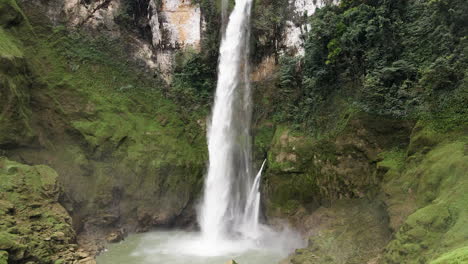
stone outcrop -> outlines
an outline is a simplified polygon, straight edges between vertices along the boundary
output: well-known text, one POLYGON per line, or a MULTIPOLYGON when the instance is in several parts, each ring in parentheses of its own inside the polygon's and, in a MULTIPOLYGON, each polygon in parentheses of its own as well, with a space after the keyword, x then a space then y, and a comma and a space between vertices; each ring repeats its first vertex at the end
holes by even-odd
POLYGON ((190 1, 174 0, 166 0, 159 2, 152 0, 143 1, 138 3, 139 13, 128 14, 127 6, 131 4, 123 0, 102 0, 96 1, 92 0, 86 1, 79 0, 51 1, 44 3, 33 2, 22 0, 26 4, 32 4, 44 11, 51 21, 57 25, 64 23, 72 28, 85 29, 100 35, 105 35, 111 38, 125 39, 129 42, 133 58, 142 62, 149 70, 156 71, 162 74, 165 80, 170 81, 175 61, 175 56, 178 50, 189 50, 199 51, 202 32, 202 15, 199 5, 190 1), (140 28, 141 31, 149 31, 148 39, 147 37, 132 33, 136 28, 125 30, 120 21, 129 16, 134 16, 130 18, 136 23, 129 26, 140 28))
POLYGON ((307 21, 307 17, 311 16, 315 11, 316 9, 321 7, 327 4, 337 4, 339 0, 289 0, 289 9, 291 9, 289 17, 285 22, 285 27, 282 40, 281 46, 284 47, 283 52, 293 55, 298 56, 304 55, 304 37, 306 33, 310 30, 310 25, 307 21))
POLYGON ((55 261, 61 261, 65 263, 76 263, 80 258, 77 252, 76 235, 72 227, 71 218, 63 207, 58 202, 63 191, 57 181, 57 173, 49 167, 41 165, 35 166, 30 166, 11 161, 0 156, 0 263, 6 259, 10 263, 23 263, 30 261, 37 263, 51 263, 55 261))

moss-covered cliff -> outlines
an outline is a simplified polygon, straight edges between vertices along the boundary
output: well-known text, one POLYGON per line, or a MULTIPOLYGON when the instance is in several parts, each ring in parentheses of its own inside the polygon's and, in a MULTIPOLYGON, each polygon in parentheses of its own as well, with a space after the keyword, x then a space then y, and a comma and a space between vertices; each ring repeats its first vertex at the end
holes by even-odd
MULTIPOLYGON (((125 42, 101 38, 89 38, 84 32, 68 30, 62 26, 53 26, 43 13, 26 3, 20 9, 15 1, 0 1, 1 26, 0 31, 0 103, 0 154, 25 164, 46 164, 58 172, 58 181, 64 190, 59 200, 71 214, 75 230, 80 234, 88 234, 98 239, 105 238, 107 233, 143 230, 157 226, 187 225, 193 218, 192 205, 200 190, 206 158, 204 131, 205 113, 198 111, 187 112, 163 96, 166 87, 157 76, 149 75, 144 68, 136 66, 125 51, 125 42)), ((85 244, 89 241, 89 236, 79 236, 80 243, 85 244)))
POLYGON ((323 7, 311 17, 311 29, 306 40, 304 57, 282 57, 273 77, 256 83, 258 110, 257 146, 261 152, 258 156, 268 157, 269 164, 264 183, 265 208, 270 217, 286 217, 309 237, 309 246, 291 256, 289 263, 439 263, 463 263, 466 259, 466 234, 460 228, 467 220, 460 205, 466 200, 461 189, 466 189, 467 169, 466 160, 468 103, 466 75, 468 62, 466 56, 466 5, 460 1, 341 1, 338 5, 323 7))

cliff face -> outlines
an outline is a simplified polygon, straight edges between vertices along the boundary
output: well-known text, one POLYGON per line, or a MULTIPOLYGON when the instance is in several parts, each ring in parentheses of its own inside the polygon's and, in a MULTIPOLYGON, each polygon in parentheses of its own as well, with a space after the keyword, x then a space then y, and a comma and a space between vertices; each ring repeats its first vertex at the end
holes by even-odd
POLYGON ((457 187, 466 185, 466 153, 467 135, 466 58, 464 54, 466 27, 466 16, 461 15, 466 10, 461 1, 442 2, 422 1, 342 1, 339 5, 323 7, 310 18, 311 25, 305 44, 304 57, 281 56, 275 76, 256 83, 257 91, 258 114, 267 118, 258 118, 255 138, 259 159, 267 156, 269 165, 264 182, 265 208, 270 219, 277 217, 286 218, 309 236, 309 246, 294 253, 288 261, 292 263, 438 263, 454 263, 466 261, 466 233, 459 230, 460 223, 467 220, 457 203, 466 199, 457 187), (455 20, 449 10, 460 10, 461 18, 455 20), (449 195, 457 197, 450 201, 449 195))
MULTIPOLYGON (((167 82, 171 82, 176 60, 176 55, 181 52, 201 52, 203 41, 213 35, 219 38, 219 32, 213 32, 212 29, 220 30, 221 22, 221 10, 217 5, 209 1, 196 2, 176 0, 166 0, 162 1, 146 0, 136 2, 125 0, 80 1, 76 0, 58 1, 50 1, 40 2, 22 1, 26 4, 30 4, 43 11, 54 25, 64 24, 71 28, 82 29, 97 35, 104 34, 111 38, 125 40, 131 49, 131 58, 139 61, 152 71, 156 71, 161 74, 167 82)), ((273 45, 271 52, 276 52, 301 55, 304 51, 304 34, 311 28, 305 17, 312 15, 315 9, 326 4, 330 4, 334 1, 310 1, 298 0, 296 1, 282 1, 281 11, 277 6, 267 3, 259 3, 259 6, 267 6, 268 15, 274 16, 280 13, 281 17, 269 19, 281 19, 270 33, 262 37, 263 45, 273 45)), ((261 21, 263 27, 273 26, 261 21)), ((205 49, 216 49, 216 47, 210 47, 205 49)), ((259 28, 268 31, 272 29, 259 28)), ((262 17, 267 15, 262 13, 262 17)))
POLYGON ((162 1, 147 0, 143 1, 111 0, 91 1, 66 0, 68 1, 48 1, 31 3, 42 10, 55 25, 64 24, 71 28, 84 29, 95 34, 104 34, 111 38, 125 40, 129 46, 132 54, 130 58, 141 61, 149 70, 160 72, 166 81, 170 81, 173 71, 175 56, 178 50, 194 49, 199 51, 203 27, 203 21, 199 5, 193 4, 189 1, 174 0, 162 1))
MULTIPOLYGON (((95 243, 108 238, 113 242, 127 232, 142 231, 158 226, 188 225, 193 223, 193 205, 201 187, 206 158, 203 127, 204 114, 187 112, 163 96, 165 83, 131 60, 126 52, 127 44, 111 38, 103 39, 88 37, 89 33, 70 32, 65 27, 52 26, 48 16, 33 3, 23 3, 20 9, 14 1, 6 1, 0 6, 1 20, 1 99, 2 106, 0 119, 1 125, 0 154, 23 164, 46 164, 57 171, 60 190, 59 200, 73 218, 73 227, 79 235, 77 241, 93 254, 103 248, 95 243)), ((35 238, 40 234, 35 232, 21 235, 35 238)), ((49 263, 43 259, 37 263, 49 263)))

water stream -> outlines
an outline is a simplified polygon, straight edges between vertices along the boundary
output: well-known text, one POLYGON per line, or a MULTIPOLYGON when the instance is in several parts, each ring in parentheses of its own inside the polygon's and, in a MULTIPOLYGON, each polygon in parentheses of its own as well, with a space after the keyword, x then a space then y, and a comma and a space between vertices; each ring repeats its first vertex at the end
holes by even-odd
POLYGON ((199 221, 204 241, 214 245, 235 233, 244 236, 256 235, 252 227, 257 225, 258 219, 254 219, 256 213, 247 211, 248 196, 253 185, 251 161, 250 125, 251 115, 251 95, 248 73, 248 45, 250 29, 250 16, 252 0, 238 0, 232 12, 221 44, 217 86, 211 120, 208 130, 209 167, 205 182, 204 197, 199 214, 199 221))
POLYGON ((240 263, 247 264, 274 263, 285 257, 294 249, 302 246, 302 242, 298 235, 287 228, 280 232, 274 230, 260 222, 260 185, 264 161, 257 174, 253 173, 250 130, 252 111, 252 105, 248 59, 249 55, 250 17, 253 0, 237 0, 234 9, 230 15, 221 44, 217 86, 212 114, 208 127, 208 135, 209 165, 204 188, 204 195, 198 211, 198 222, 201 230, 200 234, 180 231, 163 231, 140 235, 132 235, 124 242, 110 247, 109 251, 98 257, 98 264, 107 264, 132 263, 139 264, 154 263, 167 264, 198 263, 202 264, 217 263, 222 264, 233 258, 240 263))

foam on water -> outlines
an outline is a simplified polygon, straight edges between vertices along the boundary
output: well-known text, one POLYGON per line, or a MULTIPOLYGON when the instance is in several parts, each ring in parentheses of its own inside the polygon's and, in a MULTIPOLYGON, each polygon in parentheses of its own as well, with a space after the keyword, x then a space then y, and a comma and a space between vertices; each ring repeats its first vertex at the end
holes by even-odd
POLYGON ((189 263, 194 264, 222 264, 231 259, 234 259, 242 264, 269 264, 276 263, 287 256, 293 249, 302 246, 301 241, 295 233, 290 230, 284 230, 281 232, 273 232, 267 228, 263 234, 266 235, 261 239, 256 240, 250 239, 235 239, 231 240, 227 239, 216 245, 202 244, 201 234, 196 232, 174 231, 161 231, 142 234, 131 235, 124 241, 120 243, 110 245, 109 250, 97 257, 97 264, 185 264, 189 263))

